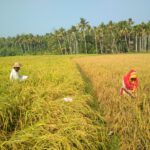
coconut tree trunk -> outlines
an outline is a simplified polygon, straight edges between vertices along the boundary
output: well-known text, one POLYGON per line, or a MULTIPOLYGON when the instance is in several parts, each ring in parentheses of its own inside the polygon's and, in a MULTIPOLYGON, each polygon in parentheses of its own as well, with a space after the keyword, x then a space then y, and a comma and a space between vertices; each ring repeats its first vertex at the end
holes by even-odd
POLYGON ((112 46, 111 50, 112 49, 111 51, 113 55, 114 52, 115 42, 115 38, 113 38, 112 46))
POLYGON ((78 40, 76 38, 76 52, 78 55, 79 51, 78 40))
POLYGON ((146 41, 146 52, 148 52, 149 39, 149 36, 147 34, 146 41))
POLYGON ((100 51, 102 55, 103 53, 103 45, 101 40, 100 42, 100 51))
POLYGON ((111 32, 112 38, 111 50, 112 54, 114 53, 115 41, 115 37, 113 33, 114 32, 111 32))
POLYGON ((86 38, 85 31, 83 31, 84 40, 85 52, 87 55, 87 47, 86 38))
POLYGON ((95 39, 95 43, 96 55, 98 53, 98 49, 97 42, 96 33, 94 31, 95 39))
POLYGON ((61 44, 59 40, 58 41, 57 39, 60 50, 60 51, 63 56, 62 48, 61 44))
POLYGON ((127 36, 125 34, 125 39, 127 50, 128 53, 129 49, 127 40, 127 36))
POLYGON ((138 42, 138 38, 136 33, 135 40, 135 49, 137 53, 138 51, 138 46, 137 48, 138 44, 137 46, 138 42))
POLYGON ((128 46, 130 52, 130 33, 129 35, 128 46))
POLYGON ((66 42, 66 40, 64 44, 65 44, 64 48, 65 46, 65 55, 69 53, 67 51, 67 47, 66 44, 67 46, 66 42))
POLYGON ((78 41, 77 38, 76 33, 74 33, 75 41, 75 45, 76 49, 75 47, 75 53, 78 54, 79 52, 78 47, 79 49, 78 45, 78 41))
POLYGON ((72 40, 72 36, 70 36, 69 43, 70 47, 69 45, 70 53, 73 54, 73 47, 72 40))
POLYGON ((68 35, 67 34, 67 38, 66 36, 67 40, 66 44, 68 41, 69 50, 69 54, 72 54, 72 48, 71 39, 72 37, 68 35))
POLYGON ((140 35, 139 40, 139 53, 141 51, 142 47, 142 37, 140 35))
POLYGON ((147 45, 149 51, 150 49, 150 35, 148 35, 148 47, 147 45))
POLYGON ((143 41, 143 47, 146 52, 146 36, 144 36, 143 41))

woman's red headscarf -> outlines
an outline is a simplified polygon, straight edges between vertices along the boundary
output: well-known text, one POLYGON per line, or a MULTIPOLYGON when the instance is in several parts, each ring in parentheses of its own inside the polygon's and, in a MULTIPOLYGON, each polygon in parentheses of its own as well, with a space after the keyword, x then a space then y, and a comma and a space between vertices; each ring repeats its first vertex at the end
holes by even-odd
POLYGON ((132 79, 132 75, 136 75, 136 71, 132 69, 131 71, 130 69, 130 72, 124 76, 123 80, 124 82, 124 86, 125 84, 126 89, 131 90, 137 89, 138 87, 138 80, 136 76, 135 81, 136 82, 131 83, 133 82, 130 82, 131 77, 132 79))

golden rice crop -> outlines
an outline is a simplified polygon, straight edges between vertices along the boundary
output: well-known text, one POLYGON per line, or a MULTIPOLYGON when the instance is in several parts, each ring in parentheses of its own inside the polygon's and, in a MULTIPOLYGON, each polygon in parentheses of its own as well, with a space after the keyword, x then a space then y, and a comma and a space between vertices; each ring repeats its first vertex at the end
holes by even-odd
POLYGON ((110 136, 110 140, 115 137, 118 139, 119 145, 119 149, 124 150, 150 150, 150 54, 128 54, 126 55, 111 55, 93 56, 75 59, 75 61, 89 78, 93 85, 95 93, 96 92, 99 105, 101 109, 101 112, 106 122, 106 130, 110 136), (122 97, 118 94, 121 87, 122 79, 124 74, 128 72, 132 68, 136 69, 138 76, 140 85, 138 91, 138 96, 135 100, 129 97, 122 97))
MULTIPOLYGON (((1 82, 0 91, 0 150, 6 150, 10 149, 15 150, 34 149, 32 150, 56 149, 69 150, 73 149, 80 150, 85 150, 106 149, 109 143, 106 131, 105 131, 103 119, 99 113, 95 110, 89 104, 93 102, 93 97, 89 93, 85 92, 85 82, 77 68, 75 63, 71 61, 70 57, 58 56, 21 56, 19 57, 10 57, 0 58, 0 84, 1 82), (9 81, 9 75, 12 64, 17 61, 22 63, 21 73, 29 76, 28 80, 24 82, 19 82, 15 81, 13 82, 9 81), (64 97, 72 97, 73 101, 68 103, 63 100, 64 97)), ((144 107, 146 107, 145 103, 144 107)))
POLYGON ((150 74, 150 54, 132 54, 130 55, 108 55, 84 57, 64 56, 36 56, 10 57, 0 58, 0 80, 1 84, 0 89, 0 149, 4 150, 11 149, 15 150, 16 149, 60 149, 69 150, 73 149, 80 150, 93 150, 102 149, 115 150, 119 149, 124 150, 129 149, 134 150, 150 149, 150 118, 149 120, 150 112, 150 82, 149 78, 150 74), (128 72, 132 68, 137 70, 140 83, 137 99, 132 99, 128 97, 120 97, 119 92, 121 85, 123 75, 128 72), (17 61, 21 62, 23 66, 21 70, 21 74, 29 75, 29 79, 24 82, 13 82, 9 81, 9 75, 12 64, 17 61), (73 102, 64 102, 63 97, 73 97, 73 102), (92 85, 97 96, 95 97, 92 91, 92 85), (93 84, 90 84, 89 78, 93 84), (71 59, 75 57, 74 61, 71 59))

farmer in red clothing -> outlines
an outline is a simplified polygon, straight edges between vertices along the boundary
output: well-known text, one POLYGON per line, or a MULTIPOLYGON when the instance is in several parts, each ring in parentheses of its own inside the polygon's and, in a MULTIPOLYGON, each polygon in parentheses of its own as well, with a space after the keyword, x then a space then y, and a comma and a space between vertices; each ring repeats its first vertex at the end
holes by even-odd
POLYGON ((138 84, 138 80, 136 71, 135 70, 131 70, 130 72, 123 77, 123 85, 120 91, 120 95, 122 95, 126 94, 132 97, 133 98, 135 98, 137 93, 138 84))

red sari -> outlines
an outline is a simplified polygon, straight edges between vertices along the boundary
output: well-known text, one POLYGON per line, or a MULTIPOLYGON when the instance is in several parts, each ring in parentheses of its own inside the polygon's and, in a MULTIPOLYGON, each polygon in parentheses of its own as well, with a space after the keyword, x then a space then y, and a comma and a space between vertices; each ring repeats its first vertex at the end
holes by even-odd
POLYGON ((123 95, 125 93, 129 94, 128 93, 127 91, 131 92, 137 90, 138 86, 138 81, 137 77, 136 77, 134 82, 131 82, 130 80, 134 74, 135 75, 136 75, 136 71, 135 70, 131 70, 130 72, 123 77, 123 82, 122 80, 123 84, 123 85, 120 91, 120 95, 123 95))

